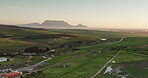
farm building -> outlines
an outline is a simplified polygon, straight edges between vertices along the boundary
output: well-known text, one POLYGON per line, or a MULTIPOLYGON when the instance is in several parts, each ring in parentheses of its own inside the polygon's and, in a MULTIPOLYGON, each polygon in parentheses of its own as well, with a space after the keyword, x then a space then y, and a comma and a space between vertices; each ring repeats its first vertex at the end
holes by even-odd
POLYGON ((101 39, 102 41, 106 41, 108 39, 101 39))
POLYGON ((0 62, 3 62, 9 60, 5 57, 0 57, 0 62))
POLYGON ((20 72, 13 72, 9 73, 5 73, 0 76, 0 78, 17 78, 21 76, 23 74, 20 72))

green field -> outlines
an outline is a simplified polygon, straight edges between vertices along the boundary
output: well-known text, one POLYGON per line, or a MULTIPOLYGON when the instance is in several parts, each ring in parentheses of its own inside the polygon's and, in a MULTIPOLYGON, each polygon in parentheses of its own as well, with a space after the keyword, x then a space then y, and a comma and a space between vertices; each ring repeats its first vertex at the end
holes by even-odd
POLYGON ((24 41, 17 40, 13 40, 5 38, 0 38, 0 50, 1 52, 0 53, 4 52, 8 52, 12 51, 10 52, 21 51, 25 49, 23 48, 26 48, 30 46, 37 45, 37 43, 24 41))
MULTIPOLYGON (((63 30, 45 30, 33 29, 17 28, 1 27, 0 30, 0 52, 1 54, 6 53, 18 53, 16 52, 25 53, 23 49, 34 46, 38 46, 42 49, 47 48, 45 47, 50 47, 50 50, 55 49, 56 49, 55 54, 59 54, 48 61, 44 64, 35 69, 36 70, 41 70, 30 75, 26 76, 26 78, 89 78, 91 77, 105 65, 107 61, 108 61, 119 52, 119 55, 113 60, 117 62, 115 63, 110 63, 107 65, 111 65, 114 69, 121 66, 123 67, 120 69, 122 72, 115 75, 115 74, 111 73, 103 74, 106 68, 95 78, 121 78, 117 76, 120 75, 125 75, 129 74, 130 75, 126 77, 128 78, 132 78, 136 77, 141 78, 147 78, 148 76, 146 73, 148 72, 146 67, 148 67, 146 62, 148 61, 147 49, 148 47, 148 36, 147 34, 139 33, 117 32, 108 31, 86 30, 71 29, 63 30), (101 39, 106 37, 107 41, 101 41, 101 39), (126 37, 122 40, 124 41, 119 42, 119 41, 122 37, 126 37), (73 60, 67 61, 65 61, 70 59, 74 59, 73 60), (143 66, 138 65, 140 62, 143 66), (90 54, 88 54, 84 55, 82 54, 88 53, 90 54), (91 53, 89 53, 91 51, 95 51, 91 53), (58 63, 60 65, 54 65, 58 63), (77 57, 80 56, 79 58, 74 58, 77 57), (55 66, 51 67, 49 67, 53 65, 55 66), (62 66, 67 66, 66 68, 62 66), (126 64, 130 66, 126 66, 126 65, 126 64), (141 71, 143 72, 138 72, 141 71)), ((11 58, 16 58, 12 61, 2 62, 0 65, 3 66, 8 65, 12 65, 16 63, 25 61, 30 60, 26 57, 21 55, 15 55, 11 58)), ((42 52, 44 53, 40 53, 36 56, 31 59, 32 63, 27 63, 27 65, 32 65, 39 62, 43 60, 42 56, 48 56, 50 52, 42 52)))
MULTIPOLYGON (((89 46, 88 48, 85 47, 84 51, 96 49, 102 48, 104 49, 101 49, 101 53, 99 55, 97 51, 93 53, 82 57, 72 61, 64 63, 64 64, 69 66, 68 68, 64 68, 56 66, 52 68, 46 69, 40 74, 39 73, 35 74, 33 74, 30 78, 40 77, 47 78, 45 77, 52 78, 70 78, 89 78, 97 72, 100 68, 103 65, 112 57, 118 52, 116 51, 104 50, 109 47, 123 46, 134 45, 138 45, 146 44, 148 43, 143 43, 147 41, 148 41, 148 39, 146 38, 139 37, 137 38, 127 38, 121 42, 116 44, 104 45, 89 46), (139 40, 139 43, 137 42, 133 42, 136 41, 139 40), (92 55, 96 54, 96 56, 95 57, 92 55)), ((127 52, 120 50, 119 50, 120 52, 118 56, 117 55, 116 60, 115 58, 116 64, 109 64, 115 66, 119 64, 130 63, 136 62, 137 61, 148 60, 148 56, 136 53, 131 52, 127 52)), ((53 59, 49 61, 49 65, 55 61, 57 62, 62 61, 68 59, 73 56, 75 56, 76 52, 77 54, 81 54, 83 52, 83 48, 82 51, 75 52, 71 54, 67 54, 63 56, 56 57, 53 59)), ((99 75, 98 78, 108 78, 113 77, 111 78, 116 78, 116 76, 107 74, 103 75, 99 75)), ((139 78, 143 78, 141 76, 137 74, 136 75, 131 71, 135 71, 131 68, 132 69, 128 72, 132 74, 132 75, 139 76, 139 78)), ((145 78, 148 77, 148 75, 146 74, 144 74, 145 78)), ((142 70, 144 69, 139 69, 142 70)))

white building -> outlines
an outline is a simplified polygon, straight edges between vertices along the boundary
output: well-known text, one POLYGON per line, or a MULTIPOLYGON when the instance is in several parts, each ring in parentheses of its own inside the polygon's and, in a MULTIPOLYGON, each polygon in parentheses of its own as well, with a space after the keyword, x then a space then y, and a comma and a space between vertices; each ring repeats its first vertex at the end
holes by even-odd
POLYGON ((104 74, 109 73, 113 70, 111 66, 108 66, 105 71, 104 74))
POLYGON ((5 57, 0 57, 0 62, 3 62, 9 60, 5 57))
POLYGON ((108 39, 101 39, 102 41, 106 41, 108 39))

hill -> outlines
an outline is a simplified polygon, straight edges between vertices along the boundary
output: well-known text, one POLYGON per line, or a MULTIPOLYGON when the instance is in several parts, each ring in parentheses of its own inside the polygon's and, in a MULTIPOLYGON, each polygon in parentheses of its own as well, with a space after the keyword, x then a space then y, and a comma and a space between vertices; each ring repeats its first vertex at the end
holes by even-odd
POLYGON ((30 27, 41 28, 54 29, 88 29, 88 27, 81 24, 79 24, 75 26, 71 25, 64 21, 50 20, 45 20, 44 22, 40 24, 41 23, 36 23, 24 24, 20 24, 17 26, 30 27))

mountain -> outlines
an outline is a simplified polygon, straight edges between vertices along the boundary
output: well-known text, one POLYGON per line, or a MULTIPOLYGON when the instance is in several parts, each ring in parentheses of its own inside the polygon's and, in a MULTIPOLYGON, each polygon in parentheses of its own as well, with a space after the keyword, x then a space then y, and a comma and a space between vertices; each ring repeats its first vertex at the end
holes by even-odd
POLYGON ((87 26, 80 24, 79 24, 74 27, 77 28, 83 29, 87 28, 87 26))
POLYGON ((50 20, 45 20, 44 22, 40 24, 41 23, 36 23, 22 24, 17 25, 19 26, 28 27, 41 28, 55 29, 87 29, 88 27, 81 24, 79 24, 75 26, 71 25, 64 21, 50 20))
POLYGON ((70 27, 71 25, 64 21, 57 21, 47 20, 43 22, 42 25, 45 26, 52 26, 50 27, 54 26, 57 26, 70 27))
POLYGON ((39 23, 30 23, 28 24, 20 24, 17 26, 29 27, 37 27, 42 25, 39 23))

